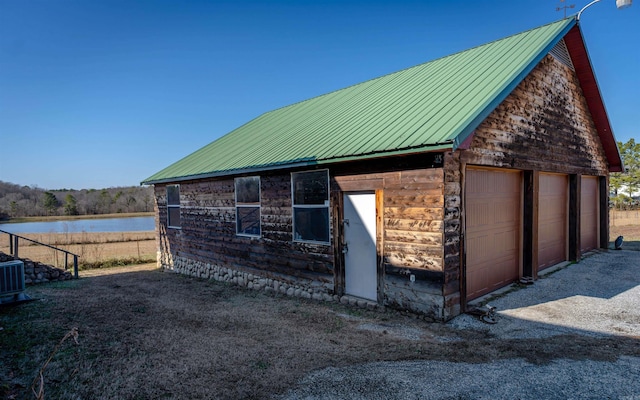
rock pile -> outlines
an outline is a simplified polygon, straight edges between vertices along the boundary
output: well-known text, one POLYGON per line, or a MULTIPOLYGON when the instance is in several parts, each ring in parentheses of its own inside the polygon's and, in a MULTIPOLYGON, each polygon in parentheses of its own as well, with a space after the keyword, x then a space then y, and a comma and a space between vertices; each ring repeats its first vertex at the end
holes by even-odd
MULTIPOLYGON (((22 259, 18 259, 24 262, 25 284, 30 285, 54 281, 61 281, 73 279, 73 275, 69 271, 65 271, 59 268, 28 259, 22 259)), ((12 261, 16 259, 13 256, 0 252, 0 262, 12 261)))

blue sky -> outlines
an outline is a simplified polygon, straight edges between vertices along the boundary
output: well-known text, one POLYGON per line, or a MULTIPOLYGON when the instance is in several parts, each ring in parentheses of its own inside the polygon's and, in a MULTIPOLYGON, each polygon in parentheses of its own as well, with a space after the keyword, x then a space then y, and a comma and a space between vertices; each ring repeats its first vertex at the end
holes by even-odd
MULTIPOLYGON (((576 4, 567 14, 574 13, 589 1, 529 0, 499 1, 430 1, 274 0, 268 1, 0 0, 0 177, 2 181, 48 189, 71 188, 98 188, 136 185, 149 176, 264 112, 527 30, 563 18, 559 6, 576 4)), ((640 2, 629 8, 617 11, 614 0, 603 0, 584 12, 580 23, 617 141, 637 138, 640 109, 640 2)))

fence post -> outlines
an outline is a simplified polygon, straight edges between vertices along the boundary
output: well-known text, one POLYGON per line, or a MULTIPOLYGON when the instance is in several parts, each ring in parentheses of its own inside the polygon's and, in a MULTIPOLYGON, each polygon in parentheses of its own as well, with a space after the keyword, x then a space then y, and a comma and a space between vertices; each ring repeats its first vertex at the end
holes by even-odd
POLYGON ((65 252, 65 257, 64 268, 65 272, 68 268, 68 254, 70 253, 65 252))
POLYGON ((78 256, 74 254, 74 275, 75 279, 78 279, 78 256))
POLYGON ((14 246, 14 235, 10 233, 9 234, 9 254, 13 256, 14 252, 13 250, 14 246))
POLYGON ((19 252, 18 248, 19 238, 16 234, 14 237, 13 255, 14 258, 19 258, 19 252))

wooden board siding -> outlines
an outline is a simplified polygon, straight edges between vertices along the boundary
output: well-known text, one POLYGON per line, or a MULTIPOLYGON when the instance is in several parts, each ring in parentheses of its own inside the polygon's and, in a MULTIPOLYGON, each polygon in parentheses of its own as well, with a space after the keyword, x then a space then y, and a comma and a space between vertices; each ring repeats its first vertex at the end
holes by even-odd
POLYGON ((348 174, 347 170, 333 177, 334 191, 357 191, 376 190, 382 195, 377 207, 382 210, 382 233, 378 241, 381 265, 379 278, 385 305, 415 311, 441 320, 445 313, 443 306, 442 285, 444 281, 444 232, 445 228, 444 173, 442 168, 421 169, 361 174, 348 174))
POLYGON ((313 280, 323 283, 333 284, 333 249, 331 245, 301 243, 292 241, 291 190, 289 173, 277 175, 261 176, 261 218, 262 236, 258 238, 236 236, 235 214, 234 183, 233 178, 214 180, 185 182, 180 184, 181 206, 181 229, 166 229, 166 196, 164 186, 156 186, 156 195, 160 225, 160 235, 161 249, 164 253, 183 257, 205 263, 215 264, 237 269, 241 271, 258 273, 267 278, 277 276, 280 280, 284 274, 294 283, 296 279, 313 280))
POLYGON ((476 130, 471 141, 470 148, 461 152, 462 163, 520 169, 573 174, 598 175, 609 175, 605 154, 574 71, 556 60, 551 56, 547 56, 489 116, 476 130))
POLYGON ((445 298, 445 320, 459 314, 464 299, 460 297, 461 289, 461 261, 463 252, 462 227, 464 214, 462 208, 462 189, 464 182, 464 170, 460 160, 460 152, 449 152, 444 154, 443 170, 445 174, 445 185, 444 192, 445 204, 443 220, 444 228, 444 259, 443 282, 443 294, 445 298))
POLYGON ((443 170, 440 168, 361 175, 350 175, 334 176, 336 190, 345 191, 372 190, 381 189, 383 194, 383 219, 384 263, 394 271, 404 269, 424 269, 436 271, 443 271, 443 219, 444 195, 443 170))
MULTIPOLYGON (((260 238, 239 237, 235 234, 234 179, 221 179, 180 183, 182 229, 166 229, 166 195, 164 186, 156 185, 160 239, 164 253, 206 263, 221 265, 270 277, 313 280, 328 284, 335 284, 335 294, 342 295, 344 277, 340 260, 340 246, 311 244, 292 242, 292 226, 290 173, 261 175, 261 220, 262 234, 260 238)), ((340 232, 333 229, 340 221, 340 193, 348 191, 375 191, 378 214, 378 238, 379 268, 381 301, 388 305, 406 308, 437 318, 442 315, 442 284, 444 280, 444 232, 445 228, 444 173, 442 168, 422 168, 410 170, 349 174, 349 171, 361 171, 356 164, 353 168, 342 166, 335 173, 331 170, 331 232, 332 244, 340 241, 340 232)))

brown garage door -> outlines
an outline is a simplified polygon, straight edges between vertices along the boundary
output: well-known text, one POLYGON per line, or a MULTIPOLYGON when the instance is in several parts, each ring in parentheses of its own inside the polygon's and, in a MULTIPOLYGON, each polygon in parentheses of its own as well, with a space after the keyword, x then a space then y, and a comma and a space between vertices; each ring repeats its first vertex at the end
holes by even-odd
POLYGON ((519 278, 519 270, 521 175, 519 171, 511 171, 468 168, 466 179, 466 275, 467 299, 475 298, 509 284, 519 278))
POLYGON ((567 211, 567 201, 568 179, 566 175, 540 173, 539 185, 538 222, 538 271, 566 260, 567 211))
POLYGON ((580 220, 580 249, 583 253, 598 247, 598 178, 594 176, 583 176, 581 180, 580 220))

